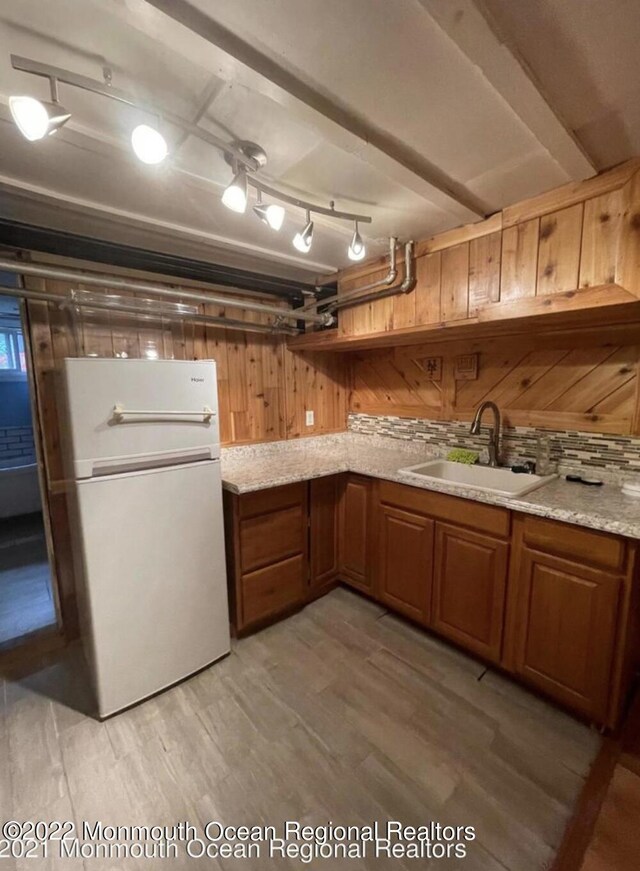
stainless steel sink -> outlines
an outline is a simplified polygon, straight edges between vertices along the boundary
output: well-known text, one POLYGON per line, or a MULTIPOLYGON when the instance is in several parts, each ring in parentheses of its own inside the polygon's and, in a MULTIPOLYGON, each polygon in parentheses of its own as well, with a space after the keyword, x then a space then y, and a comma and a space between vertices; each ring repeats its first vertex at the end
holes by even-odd
POLYGON ((555 478, 555 475, 541 476, 533 474, 522 474, 514 473, 510 469, 477 465, 470 465, 438 459, 399 470, 424 481, 431 481, 456 485, 469 489, 510 497, 520 497, 544 485, 555 478))

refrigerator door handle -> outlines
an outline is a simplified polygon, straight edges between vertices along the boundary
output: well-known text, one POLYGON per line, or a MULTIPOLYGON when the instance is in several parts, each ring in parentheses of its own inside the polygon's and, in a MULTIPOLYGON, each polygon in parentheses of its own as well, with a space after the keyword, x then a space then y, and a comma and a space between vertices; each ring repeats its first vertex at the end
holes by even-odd
POLYGON ((160 420, 165 418, 178 419, 183 419, 192 422, 194 417, 202 418, 202 422, 209 423, 215 415, 215 411, 206 405, 200 410, 154 410, 126 409, 117 403, 112 410, 112 420, 116 423, 122 423, 126 422, 128 417, 145 417, 160 420))

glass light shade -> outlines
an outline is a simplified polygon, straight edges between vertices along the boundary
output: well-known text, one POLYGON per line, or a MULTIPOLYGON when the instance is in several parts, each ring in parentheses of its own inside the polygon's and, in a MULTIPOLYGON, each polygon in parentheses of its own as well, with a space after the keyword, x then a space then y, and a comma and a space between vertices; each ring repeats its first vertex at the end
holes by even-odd
POLYGON ((296 249, 302 253, 306 254, 310 251, 312 242, 313 226, 313 222, 309 221, 302 232, 296 233, 293 239, 293 244, 296 249))
POLYGON ((266 205, 259 203, 254 206, 254 213, 265 223, 272 229, 278 231, 281 229, 285 215, 285 209, 281 205, 275 204, 270 204, 266 205))
POLYGON ((362 238, 357 230, 355 230, 351 243, 348 250, 348 257, 353 261, 358 261, 363 259, 366 253, 366 249, 362 238))
POLYGON ((43 102, 28 96, 12 96, 9 100, 10 110, 14 121, 25 138, 30 141, 37 141, 53 133, 63 125, 72 115, 57 103, 43 102))
POLYGON ((222 196, 222 201, 225 206, 231 210, 240 213, 244 213, 247 205, 247 184, 246 173, 241 169, 234 177, 232 181, 225 190, 222 196))
POLYGON ((168 147, 166 141, 160 132, 154 128, 145 124, 141 124, 134 129, 131 136, 131 142, 133 150, 138 159, 146 164, 155 165, 161 163, 166 157, 168 153, 168 147))

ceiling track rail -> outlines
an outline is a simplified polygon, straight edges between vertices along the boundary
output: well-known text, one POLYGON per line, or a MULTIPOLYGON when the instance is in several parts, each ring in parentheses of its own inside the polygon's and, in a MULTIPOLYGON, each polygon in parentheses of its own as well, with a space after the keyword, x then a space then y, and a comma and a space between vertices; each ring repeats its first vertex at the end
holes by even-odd
POLYGON ((228 295, 222 295, 206 292, 186 291, 179 288, 167 288, 143 282, 139 282, 98 273, 88 273, 51 266, 47 266, 19 261, 7 258, 0 258, 0 271, 41 278, 72 282, 79 284, 142 293, 179 301, 189 301, 205 304, 227 306, 276 318, 279 324, 285 321, 304 321, 313 324, 327 326, 333 322, 333 317, 330 313, 319 314, 297 309, 284 308, 228 295))
MULTIPOLYGON (((189 121, 181 116, 152 104, 140 102, 124 91, 113 86, 109 77, 102 82, 66 69, 47 64, 28 58, 12 54, 11 61, 13 69, 48 79, 55 94, 60 83, 102 96, 140 110, 146 114, 162 119, 182 130, 184 134, 195 137, 220 150, 227 156, 232 164, 242 167, 250 173, 255 173, 262 168, 263 163, 241 147, 241 143, 228 142, 209 131, 189 121)), ((247 179, 248 184, 258 191, 300 208, 310 213, 320 214, 346 221, 367 224, 373 222, 370 216, 335 210, 333 203, 326 207, 284 193, 275 188, 264 183, 257 177, 250 175, 247 179)))
POLYGON ((63 309, 76 310, 80 308, 133 315, 138 319, 155 321, 160 320, 178 320, 205 325, 218 326, 250 332, 267 333, 273 335, 299 335, 300 331, 291 326, 276 323, 270 324, 263 324, 220 316, 194 314, 189 312, 169 312, 163 309, 155 313, 151 307, 142 310, 134 305, 94 300, 84 300, 74 295, 73 291, 67 296, 63 295, 0 284, 0 294, 21 299, 55 304, 63 309))

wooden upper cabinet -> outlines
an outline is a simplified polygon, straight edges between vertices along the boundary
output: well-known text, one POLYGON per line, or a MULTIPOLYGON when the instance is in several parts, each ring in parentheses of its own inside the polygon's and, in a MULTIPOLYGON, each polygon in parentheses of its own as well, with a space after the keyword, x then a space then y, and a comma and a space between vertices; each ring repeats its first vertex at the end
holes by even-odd
POLYGON ((370 568, 370 536, 372 495, 370 479, 349 473, 345 478, 340 499, 339 570, 342 579, 365 591, 370 591, 372 584, 370 568))
POLYGON ((473 315, 486 304, 499 302, 500 297, 501 232, 497 232, 471 240, 469 244, 469 316, 473 315))
POLYGON ((467 318, 469 310, 469 242, 464 243, 441 251, 441 319, 445 322, 449 322, 467 318))
POLYGON ((340 476, 328 476, 311 480, 310 485, 310 587, 318 589, 334 581, 338 573, 338 517, 340 476))
POLYGON ((436 527, 432 625, 434 629, 456 642, 487 659, 499 663, 501 657, 509 544, 493 537, 448 524, 437 523, 436 527))
MULTIPOLYGON (((398 331, 405 343, 432 340, 444 324, 471 332, 478 320, 485 336, 487 321, 513 321, 524 317, 568 315, 577 319, 589 310, 634 302, 640 295, 640 235, 636 229, 640 205, 640 161, 634 160, 609 172, 577 184, 571 184, 507 208, 484 221, 451 230, 416 243, 416 287, 410 293, 350 307, 340 312, 340 327, 334 338, 362 337, 373 334, 371 347, 383 345, 382 333, 398 331)), ((368 270, 366 264, 345 271, 338 285, 345 292, 385 275, 380 258, 368 270)), ((291 340, 291 346, 314 346, 314 333, 291 340)), ((325 333, 317 338, 318 348, 328 348, 332 343, 325 333)), ((398 272, 404 271, 400 254, 398 272)))
POLYGON ((420 514, 382 503, 379 507, 378 526, 377 592, 379 600, 415 620, 425 624, 430 623, 433 567, 433 546, 435 521, 420 514))
POLYGON ((536 296, 537 261, 540 222, 538 218, 506 228, 502 233, 502 245, 500 269, 500 301, 505 303, 536 296))
POLYGON ((589 200, 585 204, 582 234, 579 287, 589 287, 615 283, 619 241, 621 232, 623 207, 623 191, 620 189, 589 200))
POLYGON ((620 578, 550 554, 544 554, 525 547, 521 555, 517 586, 515 671, 559 701, 600 722, 606 720, 615 637, 620 578))
POLYGON ((537 259, 538 265, 536 294, 540 296, 576 290, 578 286, 578 272, 579 268, 583 214, 583 203, 543 216, 540 221, 538 253, 537 259))

